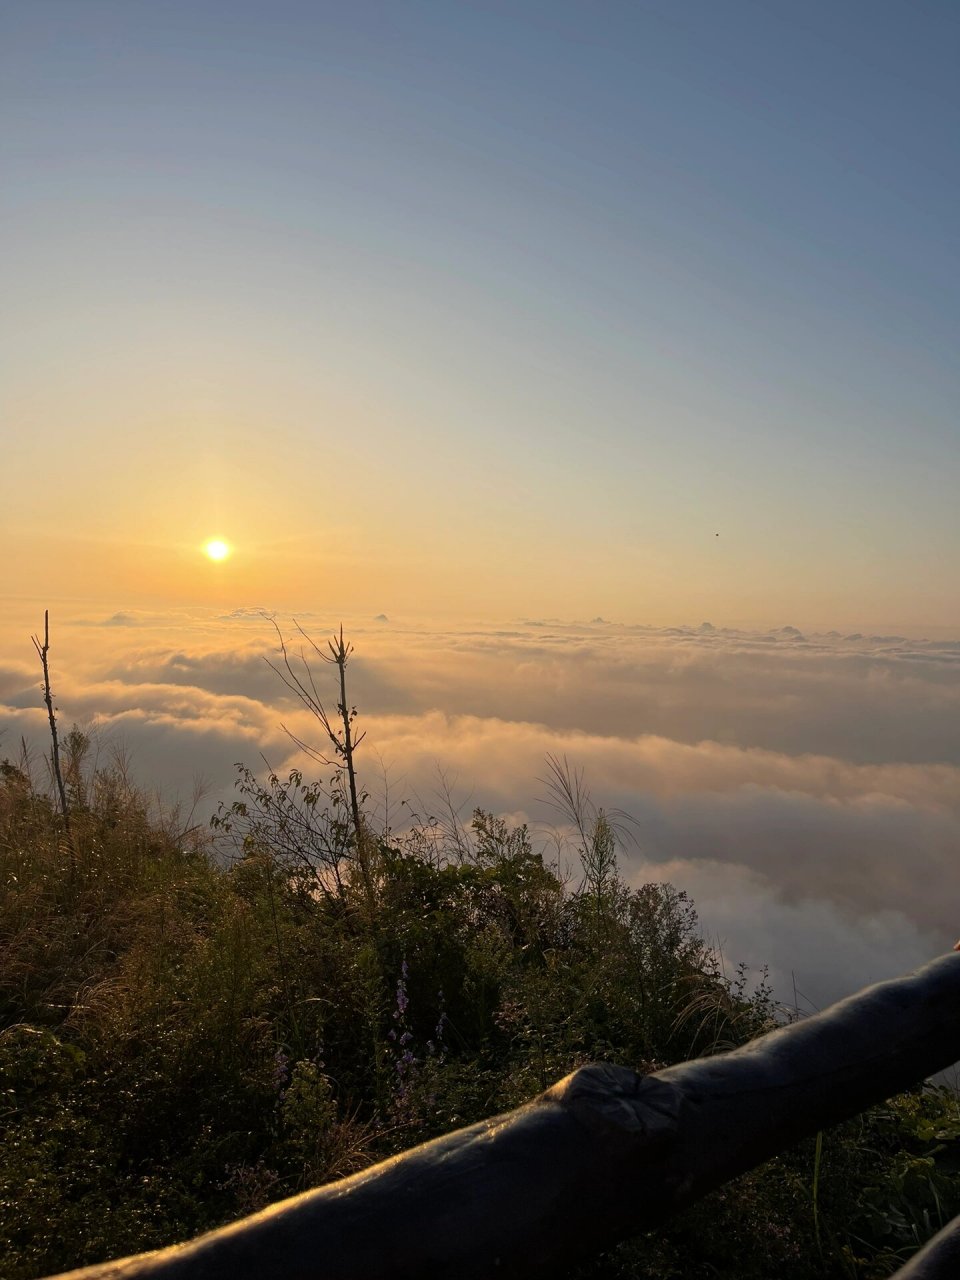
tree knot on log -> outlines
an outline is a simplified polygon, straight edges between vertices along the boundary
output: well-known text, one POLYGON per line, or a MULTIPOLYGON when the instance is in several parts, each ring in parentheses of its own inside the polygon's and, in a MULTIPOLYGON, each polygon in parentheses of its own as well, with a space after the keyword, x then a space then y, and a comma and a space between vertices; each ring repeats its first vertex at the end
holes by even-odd
POLYGON ((641 1076, 626 1068, 609 1064, 595 1063, 581 1067, 554 1085, 545 1096, 560 1105, 583 1126, 607 1144, 614 1143, 624 1149, 642 1148, 647 1152, 660 1151, 676 1139, 681 1102, 681 1092, 671 1084, 652 1076, 641 1076))

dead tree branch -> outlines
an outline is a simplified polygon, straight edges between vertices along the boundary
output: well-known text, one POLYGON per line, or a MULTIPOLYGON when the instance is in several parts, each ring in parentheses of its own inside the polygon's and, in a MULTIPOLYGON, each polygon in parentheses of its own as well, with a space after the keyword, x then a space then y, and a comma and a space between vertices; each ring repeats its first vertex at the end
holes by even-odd
POLYGON ((330 718, 318 691, 310 665, 302 647, 298 656, 304 674, 295 669, 278 623, 272 620, 277 633, 281 657, 280 665, 266 658, 268 665, 319 723, 333 750, 333 759, 312 747, 284 725, 284 730, 295 744, 313 759, 327 766, 346 769, 347 774, 351 815, 358 841, 361 837, 362 819, 354 756, 365 734, 353 739, 353 722, 357 712, 347 704, 345 669, 354 646, 344 640, 342 626, 328 643, 326 652, 320 649, 298 622, 294 622, 301 636, 322 661, 337 666, 340 697, 336 707, 343 728, 336 728, 330 718))
POLYGON ((48 714, 52 743, 52 764, 66 835, 70 837, 70 817, 65 787, 61 768, 59 742, 54 703, 51 688, 48 656, 50 647, 49 640, 49 611, 45 609, 44 622, 44 637, 42 646, 36 634, 31 638, 42 664, 44 699, 48 714))

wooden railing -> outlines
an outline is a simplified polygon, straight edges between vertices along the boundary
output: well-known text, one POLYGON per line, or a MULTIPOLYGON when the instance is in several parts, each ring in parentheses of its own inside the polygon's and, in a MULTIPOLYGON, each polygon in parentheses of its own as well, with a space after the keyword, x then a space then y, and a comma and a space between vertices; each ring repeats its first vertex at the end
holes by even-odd
MULTIPOLYGON (((896 1093, 960 1059, 960 954, 953 953, 904 978, 874 986, 816 1016, 772 1032, 733 1052, 678 1065, 645 1077, 612 1065, 586 1065, 520 1108, 423 1145, 351 1177, 276 1204, 262 1212, 183 1245, 67 1273, 71 1280, 402 1280, 556 1276, 578 1260, 662 1222, 667 1216, 793 1143, 896 1093)), ((960 1226, 955 1222, 896 1275, 898 1280, 956 1280, 960 1275, 960 1226)))

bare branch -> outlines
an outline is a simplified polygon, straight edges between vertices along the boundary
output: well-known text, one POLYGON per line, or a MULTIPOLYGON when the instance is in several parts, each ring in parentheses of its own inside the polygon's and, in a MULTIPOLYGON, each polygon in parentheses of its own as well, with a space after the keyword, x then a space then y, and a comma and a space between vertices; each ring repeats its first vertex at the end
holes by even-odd
POLYGON ((42 646, 37 636, 32 636, 32 641, 41 661, 43 676, 44 699, 47 709, 52 741, 52 767, 59 795, 60 806, 66 833, 70 837, 70 819, 66 792, 61 768, 59 742, 50 678, 48 657, 49 651, 49 611, 45 609, 44 620, 44 638, 42 646))

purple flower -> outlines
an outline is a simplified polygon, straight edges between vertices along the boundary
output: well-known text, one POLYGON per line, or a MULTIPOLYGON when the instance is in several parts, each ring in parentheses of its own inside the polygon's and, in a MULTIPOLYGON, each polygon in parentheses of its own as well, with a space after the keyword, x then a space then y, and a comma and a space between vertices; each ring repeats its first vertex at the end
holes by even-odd
POLYGON ((409 1003, 407 991, 408 965, 405 957, 401 967, 401 975, 397 983, 396 1000, 396 1008, 393 1015, 395 1020, 400 1020, 406 1012, 409 1003))
POLYGON ((277 1050, 274 1056, 274 1064, 272 1080, 272 1085, 275 1092, 282 1094, 289 1077, 289 1069, 290 1060, 282 1048, 277 1050))

